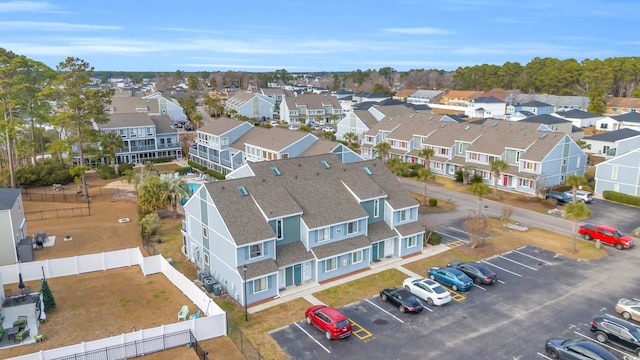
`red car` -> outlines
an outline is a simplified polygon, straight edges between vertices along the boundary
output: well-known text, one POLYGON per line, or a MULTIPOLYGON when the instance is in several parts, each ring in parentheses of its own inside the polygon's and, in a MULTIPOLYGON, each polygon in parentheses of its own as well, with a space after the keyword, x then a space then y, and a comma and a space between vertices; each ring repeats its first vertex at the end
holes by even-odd
POLYGON ((352 326, 348 318, 338 310, 335 308, 324 305, 315 305, 306 310, 305 315, 307 324, 314 325, 326 334, 324 335, 328 340, 344 338, 352 334, 352 326))

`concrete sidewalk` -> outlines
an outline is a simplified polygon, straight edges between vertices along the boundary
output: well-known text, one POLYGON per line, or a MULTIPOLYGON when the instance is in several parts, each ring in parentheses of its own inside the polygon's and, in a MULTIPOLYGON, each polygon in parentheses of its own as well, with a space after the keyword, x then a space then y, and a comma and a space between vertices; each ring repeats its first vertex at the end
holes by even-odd
POLYGON ((321 304, 321 302, 311 294, 361 278, 393 268, 397 269, 410 276, 421 277, 418 275, 402 266, 406 264, 442 253, 450 249, 447 245, 441 244, 436 246, 429 246, 425 248, 421 254, 404 259, 396 257, 385 259, 379 263, 374 263, 370 265, 370 270, 364 271, 342 278, 322 284, 312 282, 289 288, 281 292, 280 297, 264 303, 249 307, 248 312, 255 313, 286 302, 299 298, 304 298, 313 304, 321 304))

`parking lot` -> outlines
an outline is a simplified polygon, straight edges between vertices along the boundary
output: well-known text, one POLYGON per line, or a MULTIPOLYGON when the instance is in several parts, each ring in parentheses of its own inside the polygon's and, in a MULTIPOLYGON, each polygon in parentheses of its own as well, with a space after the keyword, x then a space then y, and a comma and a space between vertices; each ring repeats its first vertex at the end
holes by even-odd
MULTIPOLYGON (((401 314, 394 305, 382 302, 377 294, 339 309, 352 320, 354 335, 342 340, 326 340, 318 329, 301 321, 270 333, 282 349, 294 359, 364 359, 390 358, 395 359, 545 359, 544 344, 548 338, 558 336, 593 339, 589 329, 592 315, 604 312, 615 315, 614 304, 622 297, 640 297, 640 274, 637 270, 637 258, 631 254, 635 249, 624 251, 611 250, 605 259, 594 261, 580 261, 563 257, 536 247, 526 246, 480 261, 498 273, 499 282, 488 286, 475 286, 468 292, 451 292, 455 299, 442 307, 428 307, 420 314, 401 314)), ((621 358, 631 354, 612 346, 610 350, 621 358)))

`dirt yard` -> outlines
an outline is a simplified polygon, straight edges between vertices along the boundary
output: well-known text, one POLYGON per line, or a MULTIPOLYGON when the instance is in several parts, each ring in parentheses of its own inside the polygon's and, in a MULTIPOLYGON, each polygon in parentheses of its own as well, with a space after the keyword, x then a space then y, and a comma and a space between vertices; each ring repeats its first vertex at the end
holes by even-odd
MULTIPOLYGON (((41 325, 40 332, 46 337, 43 342, 1 350, 0 355, 2 359, 121 334, 177 321, 177 314, 182 305, 189 305, 189 314, 197 312, 195 305, 176 288, 161 274, 144 277, 139 267, 134 267, 66 277, 47 279, 58 307, 47 314, 47 321, 41 325)), ((50 236, 56 236, 55 244, 34 252, 35 261, 130 248, 140 248, 144 255, 148 255, 141 246, 140 229, 136 207, 135 193, 126 189, 126 184, 118 181, 90 178, 91 210, 90 216, 56 218, 56 213, 47 210, 86 207, 86 202, 60 203, 29 201, 29 197, 23 197, 27 221, 27 230, 29 235, 44 231, 50 236), (132 222, 120 223, 120 218, 129 218, 132 222), (104 186, 111 182, 117 189, 104 186), (42 217, 46 220, 33 220, 42 217)), ((180 252, 181 240, 179 230, 182 217, 175 219, 163 215, 163 228, 161 232, 165 241, 157 247, 164 257, 172 257, 177 268, 189 278, 195 278, 195 269, 180 252)), ((205 351, 225 354, 224 359, 241 359, 232 341, 226 337, 200 342, 205 351)), ((195 352, 185 346, 166 352, 145 356, 158 359, 171 358, 177 360, 197 359, 195 352)), ((30 189, 31 199, 36 199, 38 194, 52 194, 52 189, 30 189)), ((36 290, 40 289, 40 281, 32 281, 25 284, 36 290)), ((7 289, 15 288, 17 284, 4 284, 7 289)), ((73 184, 66 187, 76 188, 73 184)))

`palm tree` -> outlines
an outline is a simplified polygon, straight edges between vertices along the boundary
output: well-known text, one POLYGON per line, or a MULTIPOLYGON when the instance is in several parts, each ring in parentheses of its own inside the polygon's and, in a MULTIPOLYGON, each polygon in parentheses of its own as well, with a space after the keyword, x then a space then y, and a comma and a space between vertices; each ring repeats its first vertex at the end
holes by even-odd
POLYGON ((351 147, 352 144, 358 141, 358 136, 353 132, 349 132, 343 135, 344 138, 347 142, 348 143, 348 147, 351 147))
POLYGON ((173 211, 173 218, 175 219, 177 216, 177 206, 180 199, 184 199, 191 195, 189 189, 188 184, 184 178, 179 177, 177 178, 172 178, 164 180, 164 191, 163 195, 167 198, 168 203, 172 205, 173 211))
POLYGON ((577 222, 590 216, 591 212, 585 204, 580 202, 575 202, 575 191, 574 194, 574 202, 570 204, 565 205, 564 213, 564 217, 568 219, 573 220, 572 233, 573 240, 572 243, 572 252, 577 252, 576 245, 577 222))
POLYGON ((475 167, 471 165, 467 164, 466 164, 461 167, 461 168, 463 183, 465 185, 469 183, 469 179, 471 171, 475 169, 475 167))
POLYGON ((478 210, 477 212, 478 216, 481 216, 481 212, 482 198, 491 193, 491 190, 488 185, 482 182, 478 182, 480 183, 473 183, 470 189, 470 193, 477 196, 478 204, 478 210))
POLYGON ((109 155, 111 166, 116 170, 116 152, 125 148, 124 142, 122 138, 118 133, 114 132, 110 132, 102 134, 101 139, 100 145, 103 150, 109 155))
POLYGON ((166 195, 166 187, 163 181, 158 176, 152 175, 146 179, 146 181, 139 186, 138 195, 138 200, 140 212, 143 214, 156 213, 161 209, 167 206, 169 202, 169 199, 166 195))
POLYGON ((430 169, 430 158, 436 154, 432 148, 423 148, 418 154, 419 157, 424 159, 424 163, 426 168, 430 169))
POLYGON ((489 161, 491 171, 493 174, 493 196, 496 197, 497 193, 498 178, 499 178, 501 172, 502 172, 508 169, 508 165, 504 160, 497 158, 499 159, 490 160, 490 163, 489 161))
POLYGON ((422 168, 419 168, 417 172, 417 178, 418 180, 423 182, 423 205, 426 206, 427 204, 427 182, 434 179, 434 175, 431 172, 430 168, 426 167, 422 168))
POLYGON ((580 175, 574 174, 567 176, 565 182, 566 185, 571 185, 572 187, 572 192, 573 202, 575 203, 577 200, 576 196, 576 192, 579 186, 586 184, 587 181, 585 177, 580 175))
POLYGON ((378 158, 382 159, 383 163, 385 163, 388 155, 391 148, 391 145, 388 143, 383 141, 374 146, 374 153, 378 158))

